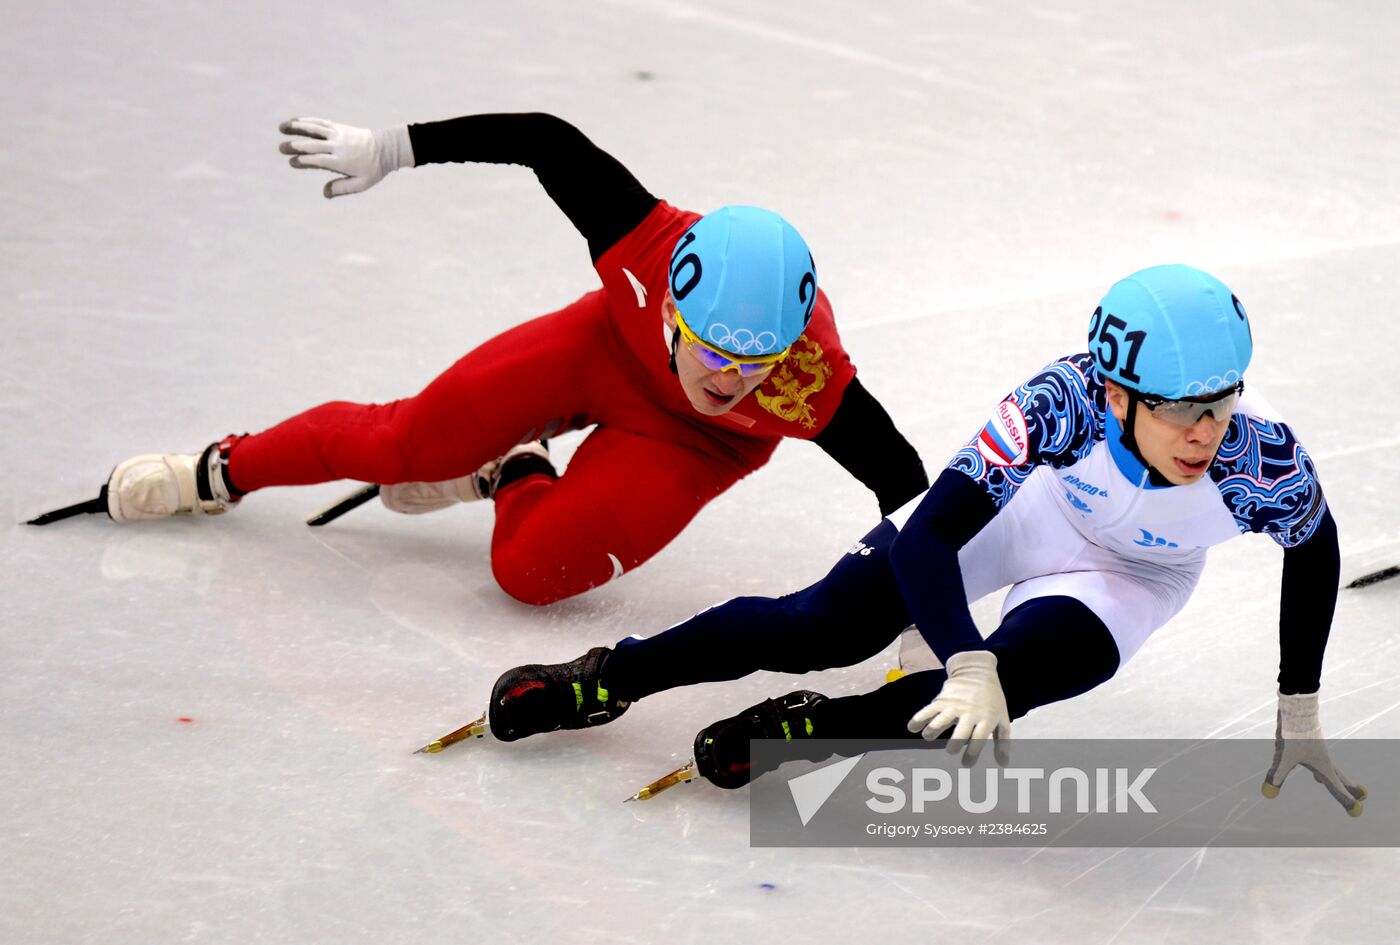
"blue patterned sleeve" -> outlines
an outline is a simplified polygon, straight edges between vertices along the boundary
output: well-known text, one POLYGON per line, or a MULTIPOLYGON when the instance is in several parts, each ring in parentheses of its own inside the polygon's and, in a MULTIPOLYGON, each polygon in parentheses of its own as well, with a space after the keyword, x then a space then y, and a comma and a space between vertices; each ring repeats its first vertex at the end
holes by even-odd
POLYGON ((992 417, 966 445, 954 455, 947 468, 969 476, 986 490, 998 509, 1005 505, 1038 465, 1067 466, 1083 457, 1102 434, 1102 419, 1105 408, 1104 388, 1089 354, 1079 354, 1057 360, 1011 392, 994 411, 992 417))
POLYGON ((1242 531, 1267 534, 1286 549, 1294 547, 1309 539, 1318 528, 1328 509, 1312 458, 1286 424, 1236 413, 1210 471, 1223 499, 1242 531))

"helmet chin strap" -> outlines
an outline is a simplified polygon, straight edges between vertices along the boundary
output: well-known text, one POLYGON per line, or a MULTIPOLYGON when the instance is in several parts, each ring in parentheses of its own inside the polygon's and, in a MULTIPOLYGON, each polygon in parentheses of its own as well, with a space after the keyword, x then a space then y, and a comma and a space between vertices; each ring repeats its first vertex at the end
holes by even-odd
POLYGON ((1174 485, 1153 466, 1146 459, 1139 450, 1135 436, 1135 424, 1136 412, 1140 397, 1136 390, 1124 387, 1128 400, 1126 419, 1120 441, 1143 466, 1148 472, 1150 485, 1161 487, 1166 487, 1174 485))
POLYGON ((678 328, 670 328, 671 335, 669 368, 671 373, 678 376, 677 358, 678 348, 680 340, 680 332, 678 328))

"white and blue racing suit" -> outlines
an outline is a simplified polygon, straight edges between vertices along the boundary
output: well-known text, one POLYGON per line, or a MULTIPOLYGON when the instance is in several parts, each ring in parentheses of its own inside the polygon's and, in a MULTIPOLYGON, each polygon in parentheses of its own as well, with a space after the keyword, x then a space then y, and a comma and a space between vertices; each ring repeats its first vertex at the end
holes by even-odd
MULTIPOLYGON (((995 516, 960 549, 958 561, 968 602, 1011 585, 1004 614, 1030 599, 1058 594, 1079 599, 1104 622, 1114 638, 1122 663, 1185 604, 1204 566, 1207 548, 1247 532, 1263 532, 1289 550, 1309 541, 1327 516, 1327 506, 1310 457, 1286 424, 1255 394, 1242 397, 1207 475, 1189 485, 1170 485, 1152 475, 1123 443, 1120 423, 1106 407, 1104 385, 1089 354, 1060 358, 1016 389, 998 407, 990 420, 947 466, 978 483, 995 508, 995 516)), ((910 608, 924 638, 942 658, 982 644, 956 616, 920 623, 918 609, 910 608)), ((905 532, 925 498, 921 496, 890 517, 905 532)), ((917 549, 910 564, 920 571, 917 549)), ((1335 596, 1335 586, 1317 592, 1335 596)))
MULTIPOLYGON (((1248 531, 1267 533, 1285 547, 1280 616, 1280 689, 1287 694, 1316 691, 1335 602, 1339 568, 1336 530, 1311 461, 1291 430, 1256 397, 1242 399, 1206 476, 1184 487, 1157 482, 1124 444, 1090 354, 1060 358, 1013 391, 928 489, 862 538, 816 583, 780 598, 739 597, 714 606, 653 637, 630 637, 619 642, 603 672, 607 688, 628 701, 678 686, 738 678, 759 669, 796 673, 854 664, 876 655, 911 624, 941 661, 964 649, 992 650, 1011 717, 1080 694, 1102 683, 1185 604, 1201 573, 1207 548, 1248 531), (1010 586, 999 626, 984 639, 973 623, 967 602, 1010 586)), ((937 659, 870 693, 831 699, 813 709, 816 734, 831 737, 907 737, 907 720, 937 694, 946 678, 937 659)))

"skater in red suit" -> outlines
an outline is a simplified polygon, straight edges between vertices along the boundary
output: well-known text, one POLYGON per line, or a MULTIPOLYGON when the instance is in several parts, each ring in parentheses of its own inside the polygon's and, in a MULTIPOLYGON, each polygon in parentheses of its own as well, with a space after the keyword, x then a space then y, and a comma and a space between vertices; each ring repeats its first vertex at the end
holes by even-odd
POLYGON ((394 511, 416 514, 483 497, 497 503, 491 567, 502 589, 520 601, 543 605, 589 590, 644 562, 668 543, 707 502, 765 463, 783 436, 813 440, 876 494, 883 515, 929 486, 921 461, 878 402, 857 380, 803 238, 777 213, 732 205, 703 216, 676 208, 647 192, 623 166, 567 122, 546 114, 486 114, 371 131, 312 118, 291 119, 281 126, 293 167, 335 171, 324 191, 327 198, 362 192, 394 170, 432 163, 484 162, 526 165, 586 241, 602 285, 565 307, 504 332, 461 358, 415 396, 381 404, 325 403, 257 434, 227 437, 196 454, 144 454, 118 465, 104 487, 105 511, 117 522, 225 512, 258 488, 349 479, 380 484, 380 499, 394 511), (561 476, 548 458, 547 438, 594 425, 561 476))

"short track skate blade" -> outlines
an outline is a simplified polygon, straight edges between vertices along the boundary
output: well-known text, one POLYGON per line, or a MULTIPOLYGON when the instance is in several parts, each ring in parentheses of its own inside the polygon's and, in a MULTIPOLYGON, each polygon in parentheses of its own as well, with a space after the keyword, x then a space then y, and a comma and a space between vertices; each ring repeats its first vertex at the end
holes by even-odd
POLYGON ((489 730, 488 717, 484 714, 480 718, 418 749, 413 753, 438 753, 458 742, 474 737, 479 738, 484 737, 489 730))
POLYGON ((1372 585, 1400 575, 1400 566, 1391 566, 1357 578, 1346 585, 1346 589, 1355 589, 1372 585))
POLYGON ((658 794, 678 784, 685 783, 696 778, 698 773, 695 769, 695 762, 692 758, 683 766, 644 787, 632 796, 624 799, 624 803, 634 801, 648 800, 653 798, 658 794))
POLYGON ((107 488, 105 484, 98 497, 48 512, 42 514, 33 519, 26 521, 26 525, 42 526, 83 514, 107 513, 107 488))
POLYGON ((306 524, 312 527, 316 527, 324 525, 378 496, 381 488, 377 483, 363 486, 307 519, 306 524))

